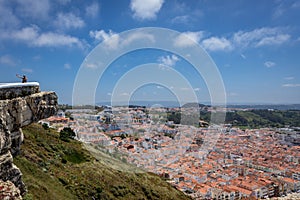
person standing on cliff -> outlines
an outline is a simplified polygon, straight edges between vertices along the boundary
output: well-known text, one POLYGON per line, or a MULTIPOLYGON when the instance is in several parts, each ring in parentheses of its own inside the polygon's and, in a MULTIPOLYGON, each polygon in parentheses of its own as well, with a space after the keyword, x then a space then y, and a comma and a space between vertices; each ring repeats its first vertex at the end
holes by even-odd
POLYGON ((22 79, 22 83, 26 83, 27 82, 27 78, 26 75, 21 76, 17 74, 16 75, 18 78, 22 79))

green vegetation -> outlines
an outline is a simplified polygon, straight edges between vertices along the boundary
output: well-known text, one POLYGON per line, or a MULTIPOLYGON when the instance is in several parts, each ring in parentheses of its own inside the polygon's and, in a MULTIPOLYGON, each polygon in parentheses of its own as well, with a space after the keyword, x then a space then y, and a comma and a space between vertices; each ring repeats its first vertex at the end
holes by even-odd
POLYGON ((45 130, 48 130, 49 129, 49 125, 47 123, 43 123, 42 126, 45 130))
POLYGON ((288 126, 295 127, 299 127, 300 125, 300 111, 294 111, 290 110, 286 111, 272 110, 249 110, 247 111, 242 111, 228 112, 226 115, 226 123, 230 123, 234 126, 244 127, 251 128, 274 127, 279 127, 277 128, 288 126))
POLYGON ((172 121, 176 124, 180 124, 181 120, 181 112, 177 112, 173 111, 174 112, 168 112, 167 115, 167 119, 168 121, 172 121))
MULTIPOLYGON (((279 128, 288 126, 291 127, 300 127, 300 110, 280 110, 252 109, 254 110, 238 111, 231 111, 226 113, 225 123, 231 124, 234 126, 246 128, 254 128, 273 127, 277 127, 279 128)), ((180 112, 169 112, 168 115, 168 120, 172 121, 176 124, 180 123, 182 117, 180 112)), ((200 112, 200 120, 204 121, 209 122, 211 117, 211 112, 202 110, 200 112)))
POLYGON ((41 125, 33 124, 23 128, 24 136, 24 143, 21 147, 21 154, 14 159, 14 163, 20 168, 23 174, 23 179, 28 189, 28 194, 23 198, 28 200, 35 199, 40 199, 55 200, 60 199, 64 200, 73 199, 189 199, 182 192, 178 191, 158 176, 151 173, 134 173, 121 171, 111 167, 118 165, 123 169, 130 166, 110 158, 108 155, 99 153, 96 157, 93 157, 90 152, 84 149, 81 143, 75 140, 70 140, 66 142, 60 139, 60 134, 51 129, 45 130, 41 125), (106 164, 110 161, 110 165, 106 164))
POLYGON ((247 110, 249 111, 244 111, 228 112, 226 115, 226 123, 230 123, 234 125, 235 126, 252 128, 273 127, 278 127, 278 128, 287 126, 294 127, 299 127, 300 125, 300 111, 298 110, 289 110, 285 111, 275 110, 247 110))
POLYGON ((70 139, 74 139, 76 135, 74 131, 69 127, 64 127, 60 132, 60 139, 64 141, 69 142, 70 139))

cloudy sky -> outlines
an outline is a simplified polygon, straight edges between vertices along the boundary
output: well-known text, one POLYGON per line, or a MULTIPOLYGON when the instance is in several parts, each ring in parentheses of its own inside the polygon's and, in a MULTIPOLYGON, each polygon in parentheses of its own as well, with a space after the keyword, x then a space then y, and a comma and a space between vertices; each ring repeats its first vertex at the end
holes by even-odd
MULTIPOLYGON (((123 37, 123 32, 145 27, 160 27, 180 33, 174 40, 173 46, 179 48, 187 48, 197 43, 207 52, 208 56, 215 64, 224 84, 227 102, 234 103, 300 103, 300 20, 300 1, 294 0, 260 0, 250 1, 246 0, 230 1, 206 0, 103 0, 96 1, 62 0, 0 0, 0 82, 18 82, 17 74, 27 74, 29 81, 39 81, 42 90, 53 90, 57 92, 61 103, 72 103, 72 95, 74 84, 81 69, 97 75, 100 80, 96 83, 95 102, 110 101, 116 85, 130 76, 125 76, 138 66, 149 63, 155 63, 166 79, 173 77, 175 83, 178 73, 190 83, 189 87, 179 81, 174 85, 162 85, 154 79, 152 84, 141 85, 135 91, 121 92, 114 97, 122 100, 122 96, 129 96, 137 100, 174 100, 188 91, 196 96, 200 102, 210 102, 211 92, 207 84, 211 84, 211 80, 219 77, 204 77, 198 74, 193 65, 187 61, 191 53, 180 55, 174 51, 152 48, 146 48, 132 51, 118 57, 105 68, 105 72, 99 77, 99 70, 107 52, 100 54, 97 62, 85 63, 87 56, 99 45, 105 45, 108 53, 124 47, 134 40, 153 42, 154 47, 158 46, 156 36, 143 32, 123 37)), ((135 79, 146 79, 147 75, 146 71, 136 70, 135 79)), ((89 76, 85 76, 86 81, 88 84, 89 76)), ((86 96, 82 93, 82 100, 86 96)))

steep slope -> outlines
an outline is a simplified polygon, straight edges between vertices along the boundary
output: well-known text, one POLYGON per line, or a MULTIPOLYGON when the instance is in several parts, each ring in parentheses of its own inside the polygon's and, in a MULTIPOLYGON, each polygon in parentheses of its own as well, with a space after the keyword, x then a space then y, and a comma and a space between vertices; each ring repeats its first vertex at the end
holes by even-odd
POLYGON ((23 174, 23 179, 28 188, 28 192, 25 199, 85 199, 190 199, 156 175, 148 173, 128 173, 116 170, 109 167, 101 162, 101 157, 97 157, 97 160, 87 151, 83 148, 80 142, 73 140, 69 142, 65 142, 59 139, 59 134, 52 130, 44 130, 41 125, 33 124, 23 128, 24 138, 24 143, 21 148, 21 154, 15 158, 15 163, 21 170, 23 174))
MULTIPOLYGON (((55 92, 40 92, 39 84, 35 82, 31 83, 14 83, 0 84, 0 182, 0 193, 2 196, 4 185, 8 186, 12 184, 18 189, 22 195, 26 193, 25 185, 22 180, 22 172, 13 164, 13 157, 19 153, 21 144, 23 140, 23 136, 22 127, 39 120, 50 116, 56 113, 57 109, 57 97, 55 92)), ((11 188, 13 192, 16 188, 11 188)))

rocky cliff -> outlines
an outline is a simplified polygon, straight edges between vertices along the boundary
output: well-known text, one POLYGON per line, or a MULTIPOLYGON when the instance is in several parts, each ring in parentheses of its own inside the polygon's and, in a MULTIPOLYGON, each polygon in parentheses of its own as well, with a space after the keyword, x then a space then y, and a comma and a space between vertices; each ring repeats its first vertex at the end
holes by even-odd
MULTIPOLYGON (((22 174, 18 168, 13 163, 13 156, 18 154, 20 150, 20 146, 23 140, 22 127, 28 125, 41 119, 46 118, 56 113, 57 109, 57 95, 53 92, 40 92, 38 83, 27 83, 23 84, 0 84, 0 182, 12 182, 20 191, 22 195, 27 191, 21 178, 22 174)), ((2 188, 0 184, 0 193, 2 188)))

